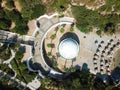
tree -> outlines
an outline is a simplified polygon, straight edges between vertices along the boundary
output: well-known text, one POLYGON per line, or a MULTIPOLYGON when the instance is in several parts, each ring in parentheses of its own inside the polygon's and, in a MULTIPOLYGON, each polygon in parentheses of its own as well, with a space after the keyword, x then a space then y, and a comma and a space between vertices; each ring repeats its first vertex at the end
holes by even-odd
POLYGON ((14 8, 15 7, 14 2, 13 0, 8 0, 5 5, 9 8, 14 8))
POLYGON ((4 18, 5 16, 5 12, 3 8, 0 8, 0 18, 4 18))
POLYGON ((22 7, 22 12, 21 10, 22 16, 23 18, 29 20, 30 19, 34 19, 42 15, 46 12, 45 8, 46 7, 39 3, 41 2, 38 0, 30 1, 32 0, 19 0, 20 3, 22 7))
POLYGON ((11 26, 11 21, 10 21, 6 19, 0 19, 0 29, 6 30, 10 28, 9 27, 11 26))
POLYGON ((54 35, 50 35, 52 36, 49 38, 54 39, 56 38, 56 34, 52 34, 54 35))
POLYGON ((7 10, 5 11, 6 13, 6 18, 11 20, 12 21, 16 22, 16 26, 17 24, 22 18, 20 13, 14 9, 11 11, 7 10))
POLYGON ((23 57, 24 56, 22 51, 20 50, 18 50, 15 55, 15 59, 17 60, 21 60, 23 57))
POLYGON ((54 61, 52 66, 55 68, 59 67, 58 66, 58 63, 55 61, 54 61))
POLYGON ((11 52, 9 48, 5 46, 1 46, 3 47, 0 47, 0 59, 5 60, 9 59, 11 56, 11 52))
POLYGON ((75 72, 76 70, 76 68, 75 67, 71 67, 71 72, 75 72))
POLYGON ((36 5, 32 8, 32 12, 33 11, 31 15, 31 19, 33 19, 37 18, 42 15, 45 14, 46 11, 45 6, 41 5, 42 4, 38 4, 36 5))
POLYGON ((46 78, 41 80, 42 84, 41 82, 42 86, 43 87, 47 86, 51 83, 51 79, 50 78, 46 78))
POLYGON ((28 31, 28 27, 26 26, 19 25, 17 26, 13 29, 14 32, 19 34, 22 35, 26 35, 28 31))
POLYGON ((53 55, 51 54, 53 53, 49 52, 47 53, 48 57, 51 56, 53 55))
POLYGON ((56 47, 55 46, 53 43, 49 43, 48 42, 47 47, 52 48, 56 47))
POLYGON ((21 20, 17 22, 17 24, 13 30, 14 32, 19 34, 22 35, 26 35, 28 31, 27 21, 28 23, 28 21, 21 19, 21 20))
POLYGON ((65 29, 64 31, 64 28, 61 28, 60 31, 62 33, 64 33, 65 29))

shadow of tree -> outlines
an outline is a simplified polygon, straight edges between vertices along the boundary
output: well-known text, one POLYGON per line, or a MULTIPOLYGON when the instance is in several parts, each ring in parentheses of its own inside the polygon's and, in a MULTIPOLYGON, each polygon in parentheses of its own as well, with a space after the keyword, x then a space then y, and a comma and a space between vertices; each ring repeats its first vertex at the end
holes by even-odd
POLYGON ((70 32, 65 33, 62 37, 61 37, 59 42, 60 42, 65 39, 67 38, 71 38, 77 41, 79 45, 80 43, 78 36, 74 33, 70 32))

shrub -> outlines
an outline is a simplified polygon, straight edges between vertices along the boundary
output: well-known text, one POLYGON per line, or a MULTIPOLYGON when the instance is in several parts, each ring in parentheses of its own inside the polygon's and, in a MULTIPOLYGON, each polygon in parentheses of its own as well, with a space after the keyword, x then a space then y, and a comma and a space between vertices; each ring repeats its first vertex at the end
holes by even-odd
POLYGON ((19 34, 22 35, 26 35, 28 31, 27 21, 23 20, 21 20, 17 22, 17 24, 13 30, 14 32, 19 34))
POLYGON ((75 67, 71 67, 71 72, 75 72, 76 70, 76 68, 75 67))
POLYGON ((4 46, 3 46, 1 47, 0 48, 0 59, 5 60, 9 59, 11 57, 11 53, 10 49, 4 46))
POLYGON ((52 56, 52 53, 50 52, 47 53, 48 56, 52 56))
POLYGON ((8 0, 5 5, 9 8, 14 8, 15 6, 14 5, 14 1, 12 0, 8 0))
POLYGON ((37 18, 42 15, 46 12, 46 10, 44 6, 40 4, 36 5, 32 8, 32 12, 33 11, 31 15, 31 19, 33 19, 37 18))
POLYGON ((56 38, 56 34, 52 34, 54 35, 51 35, 51 39, 55 39, 56 38))
POLYGON ((97 35, 101 36, 101 32, 103 31, 99 30, 95 32, 97 33, 97 35))
POLYGON ((21 60, 23 58, 24 54, 21 50, 18 50, 15 55, 15 59, 17 60, 21 60))
POLYGON ((10 28, 11 24, 11 21, 6 19, 0 19, 0 29, 6 30, 10 28))
POLYGON ((65 29, 64 31, 64 28, 61 28, 60 31, 62 33, 64 33, 65 29))
POLYGON ((48 45, 47 43, 47 47, 52 48, 54 48, 55 47, 53 43, 49 43, 48 45))
POLYGON ((55 68, 59 67, 58 66, 58 63, 55 61, 54 61, 52 66, 55 68))
POLYGON ((4 18, 5 16, 5 12, 2 7, 1 9, 0 7, 0 18, 4 18))
POLYGON ((72 26, 70 29, 70 32, 73 32, 74 30, 72 26))
POLYGON ((5 12, 6 14, 6 18, 11 20, 12 21, 16 22, 16 26, 18 21, 19 22, 22 18, 20 13, 14 9, 15 10, 10 11, 6 10, 5 12))

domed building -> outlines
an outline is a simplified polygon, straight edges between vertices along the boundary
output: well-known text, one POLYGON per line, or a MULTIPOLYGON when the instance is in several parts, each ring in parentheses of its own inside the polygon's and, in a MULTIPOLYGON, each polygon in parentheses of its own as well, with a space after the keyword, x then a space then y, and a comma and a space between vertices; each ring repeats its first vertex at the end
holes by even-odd
POLYGON ((77 57, 79 52, 79 46, 77 41, 71 38, 67 38, 63 40, 62 40, 59 45, 58 48, 59 53, 61 57, 65 58, 63 59, 68 59, 69 60, 73 59, 77 57))

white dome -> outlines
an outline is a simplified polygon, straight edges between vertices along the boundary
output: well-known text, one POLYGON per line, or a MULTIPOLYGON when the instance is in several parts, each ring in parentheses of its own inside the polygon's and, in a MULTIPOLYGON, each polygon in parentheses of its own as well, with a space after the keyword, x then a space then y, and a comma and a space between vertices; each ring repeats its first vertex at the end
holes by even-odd
POLYGON ((79 51, 79 47, 78 43, 74 40, 70 38, 66 38, 68 39, 64 39, 64 40, 60 42, 58 49, 61 56, 66 59, 72 59, 76 57, 78 55, 79 51))

